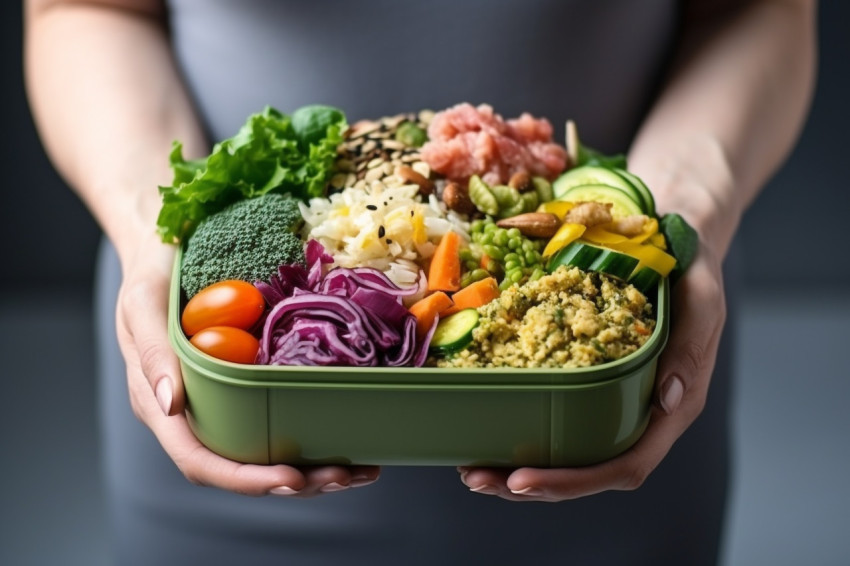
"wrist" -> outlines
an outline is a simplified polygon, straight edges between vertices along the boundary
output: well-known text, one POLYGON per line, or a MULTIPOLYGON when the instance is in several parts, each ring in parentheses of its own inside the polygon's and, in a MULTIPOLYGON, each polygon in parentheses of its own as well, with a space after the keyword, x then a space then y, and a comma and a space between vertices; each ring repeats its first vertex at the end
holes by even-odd
POLYGON ((678 213, 694 227, 700 236, 702 244, 712 249, 720 258, 724 257, 737 229, 744 207, 735 196, 735 181, 725 152, 718 140, 708 137, 695 137, 688 140, 682 140, 664 151, 654 148, 650 151, 633 150, 629 157, 629 169, 643 179, 654 195, 658 214, 678 213))

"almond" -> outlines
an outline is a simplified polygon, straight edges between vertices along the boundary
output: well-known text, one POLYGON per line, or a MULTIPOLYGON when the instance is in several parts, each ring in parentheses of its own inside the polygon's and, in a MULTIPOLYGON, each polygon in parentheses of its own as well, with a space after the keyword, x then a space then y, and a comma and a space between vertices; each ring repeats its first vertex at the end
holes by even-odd
POLYGON ((423 195, 430 195, 434 190, 434 186, 433 182, 409 166, 405 165, 401 165, 396 168, 395 173, 402 181, 405 184, 415 184, 419 186, 419 193, 423 195))
POLYGON ((530 212, 502 219, 497 222, 497 226, 507 229, 516 228, 524 235, 528 237, 539 238, 551 238, 557 231, 561 225, 561 221, 555 214, 540 212, 530 212))

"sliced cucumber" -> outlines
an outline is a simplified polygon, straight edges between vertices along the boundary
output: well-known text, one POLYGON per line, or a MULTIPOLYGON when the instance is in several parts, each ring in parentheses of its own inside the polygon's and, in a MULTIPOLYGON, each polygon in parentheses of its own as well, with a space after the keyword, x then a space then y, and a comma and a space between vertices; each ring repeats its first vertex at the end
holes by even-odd
POLYGON ((622 280, 627 281, 639 262, 638 258, 613 250, 581 241, 576 241, 563 248, 553 255, 547 266, 547 270, 551 273, 561 266, 568 266, 577 267, 582 270, 599 272, 622 280))
POLYGON ((551 273, 561 266, 574 266, 586 272, 593 262, 602 252, 603 248, 580 241, 575 241, 562 248, 551 257, 547 265, 547 270, 551 273))
POLYGON ((574 187, 566 191, 559 199, 569 201, 594 201, 604 203, 611 203, 613 206, 611 210, 612 215, 615 219, 633 215, 645 214, 641 204, 637 203, 635 200, 623 191, 615 187, 601 184, 589 184, 574 187))
POLYGON ((582 166, 570 170, 561 175, 553 184, 553 190, 555 198, 565 200, 564 195, 573 188, 585 185, 605 185, 619 189, 631 198, 641 209, 641 213, 647 213, 643 210, 644 200, 640 192, 626 177, 611 169, 597 166, 582 166))
POLYGON ((446 355, 454 353, 463 349, 473 341, 472 331, 478 325, 479 314, 476 309, 468 308, 451 315, 439 321, 432 338, 429 347, 432 353, 439 355, 446 355))
POLYGON ((645 295, 649 295, 657 286, 662 277, 660 273, 649 267, 643 267, 631 276, 628 281, 631 284, 645 295))
POLYGON ((589 267, 587 271, 594 271, 614 277, 626 282, 640 261, 636 258, 616 251, 603 248, 602 253, 596 257, 589 267))
POLYGON ((651 217, 655 217, 656 213, 654 198, 651 192, 644 182, 637 176, 624 169, 618 168, 614 170, 614 171, 632 184, 640 195, 644 205, 644 213, 651 217))

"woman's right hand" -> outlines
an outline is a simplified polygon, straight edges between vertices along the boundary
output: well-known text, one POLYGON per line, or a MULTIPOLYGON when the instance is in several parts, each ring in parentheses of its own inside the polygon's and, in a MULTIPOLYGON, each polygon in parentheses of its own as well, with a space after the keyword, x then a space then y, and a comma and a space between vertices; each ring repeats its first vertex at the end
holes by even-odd
POLYGON ((153 230, 123 262, 123 278, 116 311, 118 340, 126 365, 130 402, 136 417, 153 432, 165 451, 188 480, 195 485, 212 486, 242 494, 260 496, 268 494, 301 497, 308 497, 370 484, 378 478, 381 469, 375 466, 322 466, 298 468, 286 465, 261 465, 243 464, 223 458, 206 448, 194 435, 189 426, 185 412, 185 395, 178 358, 172 350, 167 334, 167 312, 169 285, 174 257, 174 248, 161 242, 153 230))

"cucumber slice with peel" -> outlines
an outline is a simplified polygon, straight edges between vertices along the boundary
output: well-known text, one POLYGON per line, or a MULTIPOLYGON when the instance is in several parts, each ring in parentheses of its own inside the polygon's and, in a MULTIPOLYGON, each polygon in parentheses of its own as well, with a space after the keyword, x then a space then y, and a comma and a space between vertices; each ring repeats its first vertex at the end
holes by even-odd
POLYGON ((618 174, 630 182, 632 186, 634 186, 642 198, 644 211, 651 218, 656 216, 656 211, 654 198, 651 192, 644 182, 637 176, 624 169, 618 169, 613 170, 618 174))
POLYGON ((579 240, 566 246, 553 255, 547 266, 547 270, 551 273, 561 266, 577 267, 582 270, 588 272, 593 271, 606 274, 624 281, 628 280, 639 263, 639 259, 611 249, 595 245, 579 240))
POLYGON ((556 199, 568 200, 563 196, 573 188, 586 185, 605 185, 617 188, 630 197, 640 207, 641 213, 645 213, 644 206, 644 200, 640 192, 626 177, 611 169, 597 166, 583 166, 568 170, 553 183, 553 192, 556 199))
POLYGON ((473 340, 472 332, 478 324, 479 314, 476 309, 467 308, 440 320, 433 334, 429 347, 431 353, 444 356, 457 352, 467 347, 473 340))
POLYGON ((612 204, 611 214, 615 219, 622 218, 627 216, 644 214, 642 206, 636 202, 633 198, 618 188, 609 185, 597 184, 590 184, 577 186, 568 190, 561 196, 559 200, 578 202, 585 201, 592 201, 612 204))

